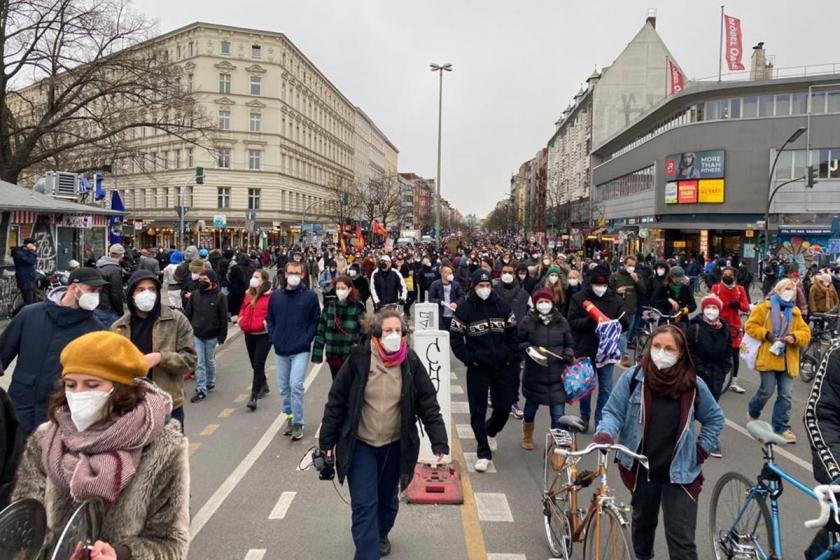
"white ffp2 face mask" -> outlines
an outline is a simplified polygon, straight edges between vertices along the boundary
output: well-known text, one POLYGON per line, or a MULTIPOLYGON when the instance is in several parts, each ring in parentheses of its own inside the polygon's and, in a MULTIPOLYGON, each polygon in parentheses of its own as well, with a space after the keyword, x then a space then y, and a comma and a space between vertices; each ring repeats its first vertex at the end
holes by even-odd
POLYGON ((592 288, 596 296, 601 297, 605 294, 607 290, 607 286, 601 285, 597 285, 592 288))
POLYGON ((99 293, 91 292, 86 292, 81 295, 78 299, 79 308, 91 311, 97 308, 99 304, 99 293))
POLYGON ((541 302, 536 305, 536 307, 539 313, 543 315, 548 315, 552 311, 553 307, 552 303, 546 302, 541 302))
POLYGON ((717 308, 713 307, 707 307, 703 312, 706 319, 710 321, 716 321, 719 317, 720 312, 717 308))
POLYGON ((86 430, 104 417, 105 409, 113 389, 108 392, 93 390, 78 392, 72 392, 66 391, 65 393, 72 420, 78 431, 82 432, 86 430))
POLYGON ((336 289, 335 293, 339 301, 342 301, 346 300, 349 295, 350 291, 351 290, 345 289, 336 289))
POLYGON ((669 368, 675 365, 680 357, 677 354, 663 349, 651 349, 651 358, 656 367, 661 370, 669 368))
POLYGON ((487 300, 490 296, 491 292, 491 288, 478 288, 474 291, 476 291, 477 296, 483 300, 487 300))
POLYGON ((148 290, 144 290, 134 295, 133 300, 135 305, 140 311, 147 312, 152 310, 157 300, 157 293, 148 290))
POLYGON ((253 277, 252 277, 249 282, 249 286, 252 288, 256 289, 260 287, 262 283, 262 282, 261 278, 253 277))
POLYGON ((402 337, 400 333, 393 332, 380 338, 383 347, 387 353, 391 354, 399 351, 402 341, 402 337))
POLYGON ((301 277, 297 275, 292 275, 287 277, 287 283, 289 286, 294 288, 298 286, 301 282, 301 277))
POLYGON ((506 284, 512 284, 514 281, 514 275, 509 273, 502 273, 501 278, 502 282, 506 284))
POLYGON ((783 301, 788 302, 792 301, 795 297, 796 294, 794 290, 785 290, 781 292, 780 297, 783 301))

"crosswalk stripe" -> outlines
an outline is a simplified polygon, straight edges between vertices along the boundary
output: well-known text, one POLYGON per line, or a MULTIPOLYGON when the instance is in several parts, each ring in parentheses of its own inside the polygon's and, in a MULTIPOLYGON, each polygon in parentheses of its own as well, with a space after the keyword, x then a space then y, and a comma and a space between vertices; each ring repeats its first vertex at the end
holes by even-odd
POLYGON ((505 494, 501 493, 475 493, 476 504, 480 521, 489 522, 513 522, 514 520, 505 494))
POLYGON ((450 407, 451 413, 458 414, 469 414, 469 406, 467 402, 461 401, 452 401, 450 407))
MULTIPOLYGON (((475 463, 477 460, 477 454, 473 452, 464 452, 464 457, 466 464, 467 470, 472 473, 476 472, 475 469, 475 463)), ((496 473, 497 471, 494 462, 491 460, 486 473, 496 473)))
POLYGON ((463 388, 459 385, 455 384, 450 385, 450 393, 453 394, 464 394, 463 388))
POLYGON ((456 428, 459 438, 469 440, 474 440, 474 434, 472 428, 470 424, 456 424, 456 428))
POLYGON ((246 554, 244 560, 262 560, 265 555, 267 551, 266 549, 250 549, 246 554))
POLYGON ((284 519, 292 502, 296 495, 296 492, 283 492, 278 500, 278 501, 268 518, 272 520, 280 519, 284 519))

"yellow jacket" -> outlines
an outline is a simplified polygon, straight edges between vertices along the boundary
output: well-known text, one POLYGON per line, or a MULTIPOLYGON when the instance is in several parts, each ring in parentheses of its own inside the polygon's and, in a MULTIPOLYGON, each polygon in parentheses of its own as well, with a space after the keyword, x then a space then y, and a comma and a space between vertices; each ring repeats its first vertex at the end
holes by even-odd
POLYGON ((799 351, 810 343, 811 333, 810 329, 803 319, 800 311, 795 305, 792 309, 792 324, 788 332, 795 338, 795 344, 787 344, 784 356, 776 356, 769 351, 773 344, 766 339, 767 333, 772 332, 771 303, 769 298, 754 308, 745 325, 745 332, 752 337, 763 342, 759 348, 756 360, 756 370, 760 372, 775 371, 785 371, 794 378, 799 375, 799 351))

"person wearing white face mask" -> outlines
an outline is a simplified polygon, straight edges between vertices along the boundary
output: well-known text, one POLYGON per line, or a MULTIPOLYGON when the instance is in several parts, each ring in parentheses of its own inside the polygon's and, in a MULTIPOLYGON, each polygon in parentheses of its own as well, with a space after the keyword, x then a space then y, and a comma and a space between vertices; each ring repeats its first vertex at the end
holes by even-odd
POLYGON ((256 269, 249 281, 249 288, 246 292, 238 316, 238 324, 244 335, 246 348, 252 369, 252 381, 250 398, 246 405, 249 410, 253 411, 257 409, 257 401, 265 397, 269 392, 268 385, 265 374, 265 362, 271 347, 266 325, 266 318, 271 291, 271 285, 268 273, 263 269, 256 269))
POLYGON ((627 351, 628 341, 634 339, 637 326, 637 312, 640 311, 639 304, 639 296, 645 293, 646 288, 644 280, 636 270, 637 260, 633 255, 625 255, 622 267, 610 276, 609 286, 617 292, 624 300, 624 312, 629 328, 621 335, 620 344, 622 353, 621 366, 626 368, 631 366, 631 361, 627 351))
POLYGON ((363 339, 362 323, 366 313, 366 308, 358 299, 357 293, 350 278, 345 275, 339 275, 334 282, 334 290, 336 297, 331 301, 326 301, 319 320, 312 348, 312 363, 322 363, 325 355, 333 380, 346 359, 350 354, 354 346, 363 339))
POLYGON ((455 356, 467 366, 467 389, 471 424, 477 443, 477 461, 475 465, 476 472, 486 472, 497 446, 496 437, 508 420, 515 393, 516 376, 512 366, 517 363, 519 353, 516 338, 516 320, 508 304, 492 291, 492 277, 490 271, 479 268, 472 275, 473 289, 462 303, 458 305, 450 327, 450 345, 455 356), (491 416, 487 419, 488 389, 492 398, 493 408, 491 416))
POLYGON ((150 365, 147 377, 169 394, 173 402, 172 417, 180 422, 183 433, 185 419, 183 406, 185 402, 184 375, 194 370, 198 361, 193 341, 193 330, 188 318, 182 313, 173 311, 169 306, 161 303, 159 278, 151 272, 141 270, 133 273, 127 284, 127 312, 111 326, 111 330, 127 338, 145 355, 150 365))
POLYGON ((98 527, 97 540, 91 544, 90 558, 105 560, 152 558, 186 559, 189 545, 189 471, 187 446, 178 424, 170 419, 171 397, 144 377, 152 364, 128 339, 115 333, 102 331, 83 335, 67 345, 61 353, 62 383, 50 402, 49 421, 41 425, 28 439, 19 469, 13 499, 35 499, 45 507, 50 521, 45 541, 46 549, 50 554, 79 503, 89 499, 101 499, 107 504, 98 527))
POLYGON ((82 267, 70 274, 67 286, 58 287, 49 293, 46 300, 23 307, 0 335, 0 364, 4 370, 17 358, 9 391, 22 431, 27 435, 47 418, 48 402, 60 374, 59 354, 71 340, 87 333, 105 328, 93 314, 99 303, 99 293, 106 282, 96 268, 82 267))
POLYGON ((594 443, 609 445, 615 440, 636 453, 645 455, 650 463, 647 469, 621 451, 616 454, 621 479, 632 494, 632 538, 635 558, 653 558, 655 536, 661 508, 670 559, 698 560, 695 538, 699 496, 703 480, 701 465, 712 450, 717 448, 725 420, 721 409, 703 380, 697 376, 683 331, 674 325, 665 325, 655 330, 638 366, 625 371, 617 383, 606 406, 593 438, 594 443))
POLYGON ((459 303, 464 297, 464 289, 455 279, 453 271, 451 267, 444 265, 440 269, 441 278, 433 282, 429 289, 428 299, 429 303, 440 305, 441 309, 439 315, 439 329, 448 331, 451 325, 452 319, 459 303))
MULTIPOLYGON (((513 263, 503 264, 499 282, 493 287, 494 293, 509 305, 519 326, 527 315, 531 301, 529 294, 516 279, 514 273, 515 269, 513 263)), ((511 409, 511 414, 518 419, 523 419, 524 413, 519 404, 519 392, 522 364, 521 355, 513 366, 516 377, 514 384, 515 389, 514 400, 511 409)))
POLYGON ((796 437, 790 428, 790 419, 792 380, 799 375, 800 351, 807 346, 811 338, 811 332, 796 304, 796 285, 791 279, 783 279, 778 281, 769 298, 754 308, 745 324, 745 330, 748 335, 761 342, 756 358, 755 369, 760 373, 761 381, 760 387, 748 404, 750 419, 758 419, 765 405, 776 390, 777 394, 772 413, 772 428, 789 443, 796 443, 796 437))

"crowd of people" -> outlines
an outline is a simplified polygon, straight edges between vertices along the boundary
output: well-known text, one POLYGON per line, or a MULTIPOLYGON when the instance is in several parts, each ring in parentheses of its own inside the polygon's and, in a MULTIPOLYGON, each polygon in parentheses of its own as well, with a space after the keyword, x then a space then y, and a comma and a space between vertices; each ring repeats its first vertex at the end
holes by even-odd
MULTIPOLYGON (((233 323, 241 330, 252 372, 251 393, 245 407, 252 412, 270 391, 265 364, 273 349, 285 436, 299 442, 305 431, 304 383, 310 364, 326 362, 332 381, 319 432, 319 450, 350 488, 357 559, 379 558, 390 553, 389 533, 397 517, 398 491, 409 485, 420 446, 414 417, 421 421, 439 458, 450 454, 444 423, 428 373, 410 346, 408 322, 415 301, 439 305, 439 328, 449 332, 452 354, 466 366, 467 397, 476 450, 475 472, 487 472, 498 449, 497 437, 513 417, 521 422, 521 449, 532 452, 539 408, 546 407, 551 427, 558 427, 569 406, 564 377, 572 367, 591 367, 594 390, 578 400, 582 427, 599 443, 618 442, 649 457, 649 468, 619 454, 619 472, 632 493, 634 547, 637 558, 651 558, 659 510, 663 510, 670 557, 696 559, 695 532, 703 460, 720 456, 724 415, 718 403, 728 374, 734 394, 745 393, 737 379, 743 337, 756 341, 760 388, 743 407, 757 420, 773 395, 772 427, 788 444, 797 442, 791 424, 791 383, 799 372, 799 353, 810 341, 809 313, 837 312, 840 268, 800 270, 795 264, 768 260, 761 279, 762 296, 751 293, 753 277, 735 257, 628 255, 584 255, 507 238, 489 236, 477 241, 451 240, 445 245, 419 244, 386 251, 382 246, 342 252, 333 244, 229 250, 199 248, 134 250, 115 243, 102 258, 85 262, 70 273, 67 283, 36 303, 33 293, 0 336, 0 366, 7 368, 16 360, 8 397, 0 391, 0 415, 6 426, 0 477, 0 507, 11 499, 34 498, 49 507, 51 546, 76 504, 90 497, 108 502, 96 558, 185 558, 188 545, 188 464, 183 445, 186 407, 209 399, 217 385, 216 351, 227 343, 233 323), (648 343, 632 355, 645 308, 654 308, 668 323, 651 330, 648 343), (528 357, 534 348, 543 353, 542 362, 528 357)), ((840 450, 840 436, 815 440, 809 424, 809 436, 826 479, 838 476, 840 469, 825 448, 840 450)), ((814 425, 840 424, 834 411, 840 399, 816 395, 814 425)), ((832 348, 817 380, 840 376, 838 354, 832 348)), ((25 268, 32 249, 27 239, 15 252, 25 268)), ((29 272, 23 269, 18 282, 30 282, 29 272)))

